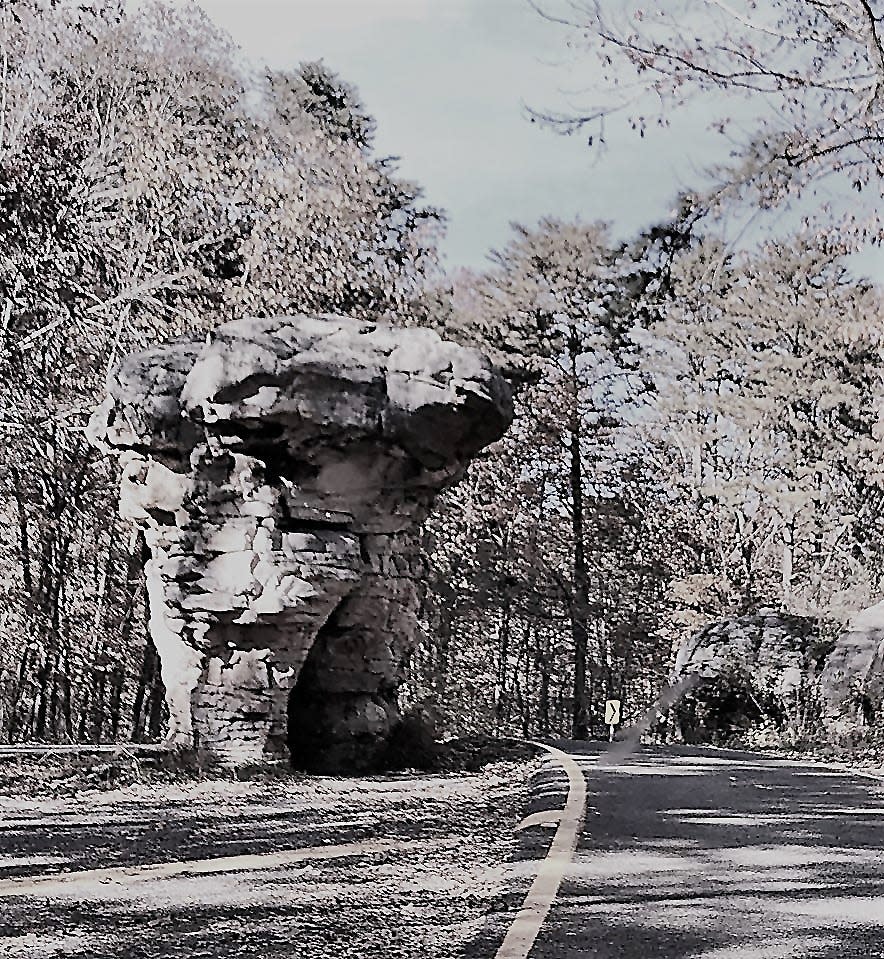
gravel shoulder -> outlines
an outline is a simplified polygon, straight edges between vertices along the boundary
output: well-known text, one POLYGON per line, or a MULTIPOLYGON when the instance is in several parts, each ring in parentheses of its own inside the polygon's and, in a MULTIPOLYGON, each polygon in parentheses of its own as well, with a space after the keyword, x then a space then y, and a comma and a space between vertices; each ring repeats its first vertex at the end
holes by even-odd
POLYGON ((23 796, 21 769, 0 779, 0 867, 0 954, 9 959, 108 959, 124 955, 133 959, 297 956, 302 959, 374 956, 380 948, 389 959, 493 958, 532 877, 520 859, 515 828, 524 814, 529 779, 536 763, 504 761, 472 773, 402 774, 351 779, 287 775, 242 781, 220 778, 174 782, 143 778, 119 788, 82 788, 84 777, 46 777, 43 787, 23 796), (186 872, 131 881, 114 874, 70 878, 81 871, 252 856, 209 875, 186 872), (4 881, 49 875, 65 880, 49 887, 49 894, 3 894, 4 881), (279 851, 354 843, 353 852, 279 864, 279 851))

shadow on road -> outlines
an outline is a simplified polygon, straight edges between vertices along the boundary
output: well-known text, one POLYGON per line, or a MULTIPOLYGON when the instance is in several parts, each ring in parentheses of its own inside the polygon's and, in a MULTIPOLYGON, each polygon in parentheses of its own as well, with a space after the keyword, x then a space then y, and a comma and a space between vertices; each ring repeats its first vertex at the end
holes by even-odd
POLYGON ((574 959, 587 956, 626 959, 818 959, 884 956, 884 801, 879 784, 821 766, 814 767, 728 751, 680 749, 641 752, 618 766, 595 765, 601 749, 571 744, 571 752, 581 752, 590 792, 586 826, 574 868, 562 891, 543 937, 531 954, 534 959, 574 959))
POLYGON ((503 883, 500 866, 507 859, 522 800, 520 770, 508 767, 476 774, 370 777, 357 780, 308 778, 269 784, 210 782, 155 791, 146 788, 60 800, 0 803, 0 955, 5 959, 361 959, 382 954, 386 959, 479 959, 463 945, 480 947, 480 956, 492 957, 526 886, 503 883), (262 854, 316 846, 314 860, 269 866, 262 862, 205 875, 191 859, 216 864, 219 857, 244 856, 260 861, 262 854), (182 868, 159 877, 109 875, 96 867, 134 867, 171 862, 182 868), (362 850, 332 858, 333 845, 362 840, 391 841, 384 854, 362 850), (16 877, 36 878, 53 875, 49 888, 14 882, 16 877))

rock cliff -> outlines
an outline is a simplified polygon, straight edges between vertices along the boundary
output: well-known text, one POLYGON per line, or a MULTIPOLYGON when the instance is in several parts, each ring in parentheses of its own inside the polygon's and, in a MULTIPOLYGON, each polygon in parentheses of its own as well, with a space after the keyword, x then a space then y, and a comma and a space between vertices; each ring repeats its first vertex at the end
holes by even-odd
POLYGON ((677 651, 673 678, 678 681, 695 674, 702 682, 673 710, 681 735, 686 741, 723 741, 765 719, 784 720, 798 707, 800 694, 808 679, 808 672, 814 668, 816 621, 810 618, 786 614, 772 609, 761 609, 757 612, 712 624, 685 642, 677 651))
POLYGON ((152 636, 161 658, 173 744, 200 747, 235 765, 290 754, 295 765, 317 771, 372 769, 399 719, 396 694, 418 633, 417 604, 423 565, 416 535, 437 494, 460 478, 472 456, 504 433, 513 415, 508 387, 479 353, 444 341, 426 329, 400 329, 335 317, 287 316, 237 321, 220 326, 207 344, 175 343, 129 356, 110 383, 108 397, 92 418, 90 434, 94 443, 119 455, 122 467, 121 512, 142 527, 151 554, 146 569, 152 636))
POLYGON ((856 614, 845 630, 826 629, 829 639, 822 635, 818 620, 768 609, 715 623, 684 642, 677 652, 673 675, 675 681, 696 674, 702 681, 674 712, 683 738, 694 741, 724 740, 759 723, 803 728, 833 741, 859 727, 880 724, 884 716, 884 602, 856 614))
POLYGON ((821 671, 820 685, 824 719, 834 734, 844 733, 858 725, 880 724, 884 716, 884 601, 855 614, 847 628, 839 636, 821 671))

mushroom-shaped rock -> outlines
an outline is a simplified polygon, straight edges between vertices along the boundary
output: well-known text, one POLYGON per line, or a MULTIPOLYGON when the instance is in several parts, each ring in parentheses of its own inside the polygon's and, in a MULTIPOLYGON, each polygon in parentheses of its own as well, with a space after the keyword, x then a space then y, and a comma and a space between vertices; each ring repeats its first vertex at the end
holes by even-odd
POLYGON ((461 477, 470 459, 507 429, 513 414, 508 386, 479 352, 447 342, 427 329, 406 329, 330 316, 285 316, 232 322, 217 328, 209 344, 175 343, 131 355, 109 383, 109 396, 93 416, 89 434, 96 445, 119 454, 122 466, 120 511, 142 527, 151 555, 146 567, 152 637, 160 656, 170 718, 170 742, 205 749, 232 765, 286 755, 287 746, 296 765, 318 771, 371 769, 398 719, 397 694, 408 656, 418 637, 418 589, 424 570, 416 533, 438 494, 461 477))

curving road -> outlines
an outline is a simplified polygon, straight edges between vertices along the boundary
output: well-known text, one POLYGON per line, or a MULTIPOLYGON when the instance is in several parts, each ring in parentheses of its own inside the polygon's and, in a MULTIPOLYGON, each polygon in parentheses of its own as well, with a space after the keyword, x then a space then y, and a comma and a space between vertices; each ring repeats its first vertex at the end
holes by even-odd
POLYGON ((716 750, 646 750, 600 765, 601 748, 562 742, 532 781, 530 802, 518 833, 517 862, 508 862, 521 804, 519 767, 492 768, 478 775, 401 776, 349 780, 303 777, 264 782, 208 781, 160 788, 148 783, 110 792, 31 800, 0 797, 0 957, 18 959, 364 959, 572 959, 884 959, 884 782, 829 767, 716 750))
MULTIPOLYGON (((839 768, 727 751, 680 748, 645 750, 610 765, 599 764, 600 748, 571 743, 558 745, 575 759, 585 775, 588 796, 585 822, 574 858, 545 922, 528 954, 533 959, 689 959, 872 959, 884 956, 884 783, 875 778, 845 773, 839 768)), ((565 791, 564 775, 550 763, 536 780, 532 813, 561 807, 565 791)), ((528 861, 542 856, 546 845, 540 825, 524 830, 523 854, 528 861)))

